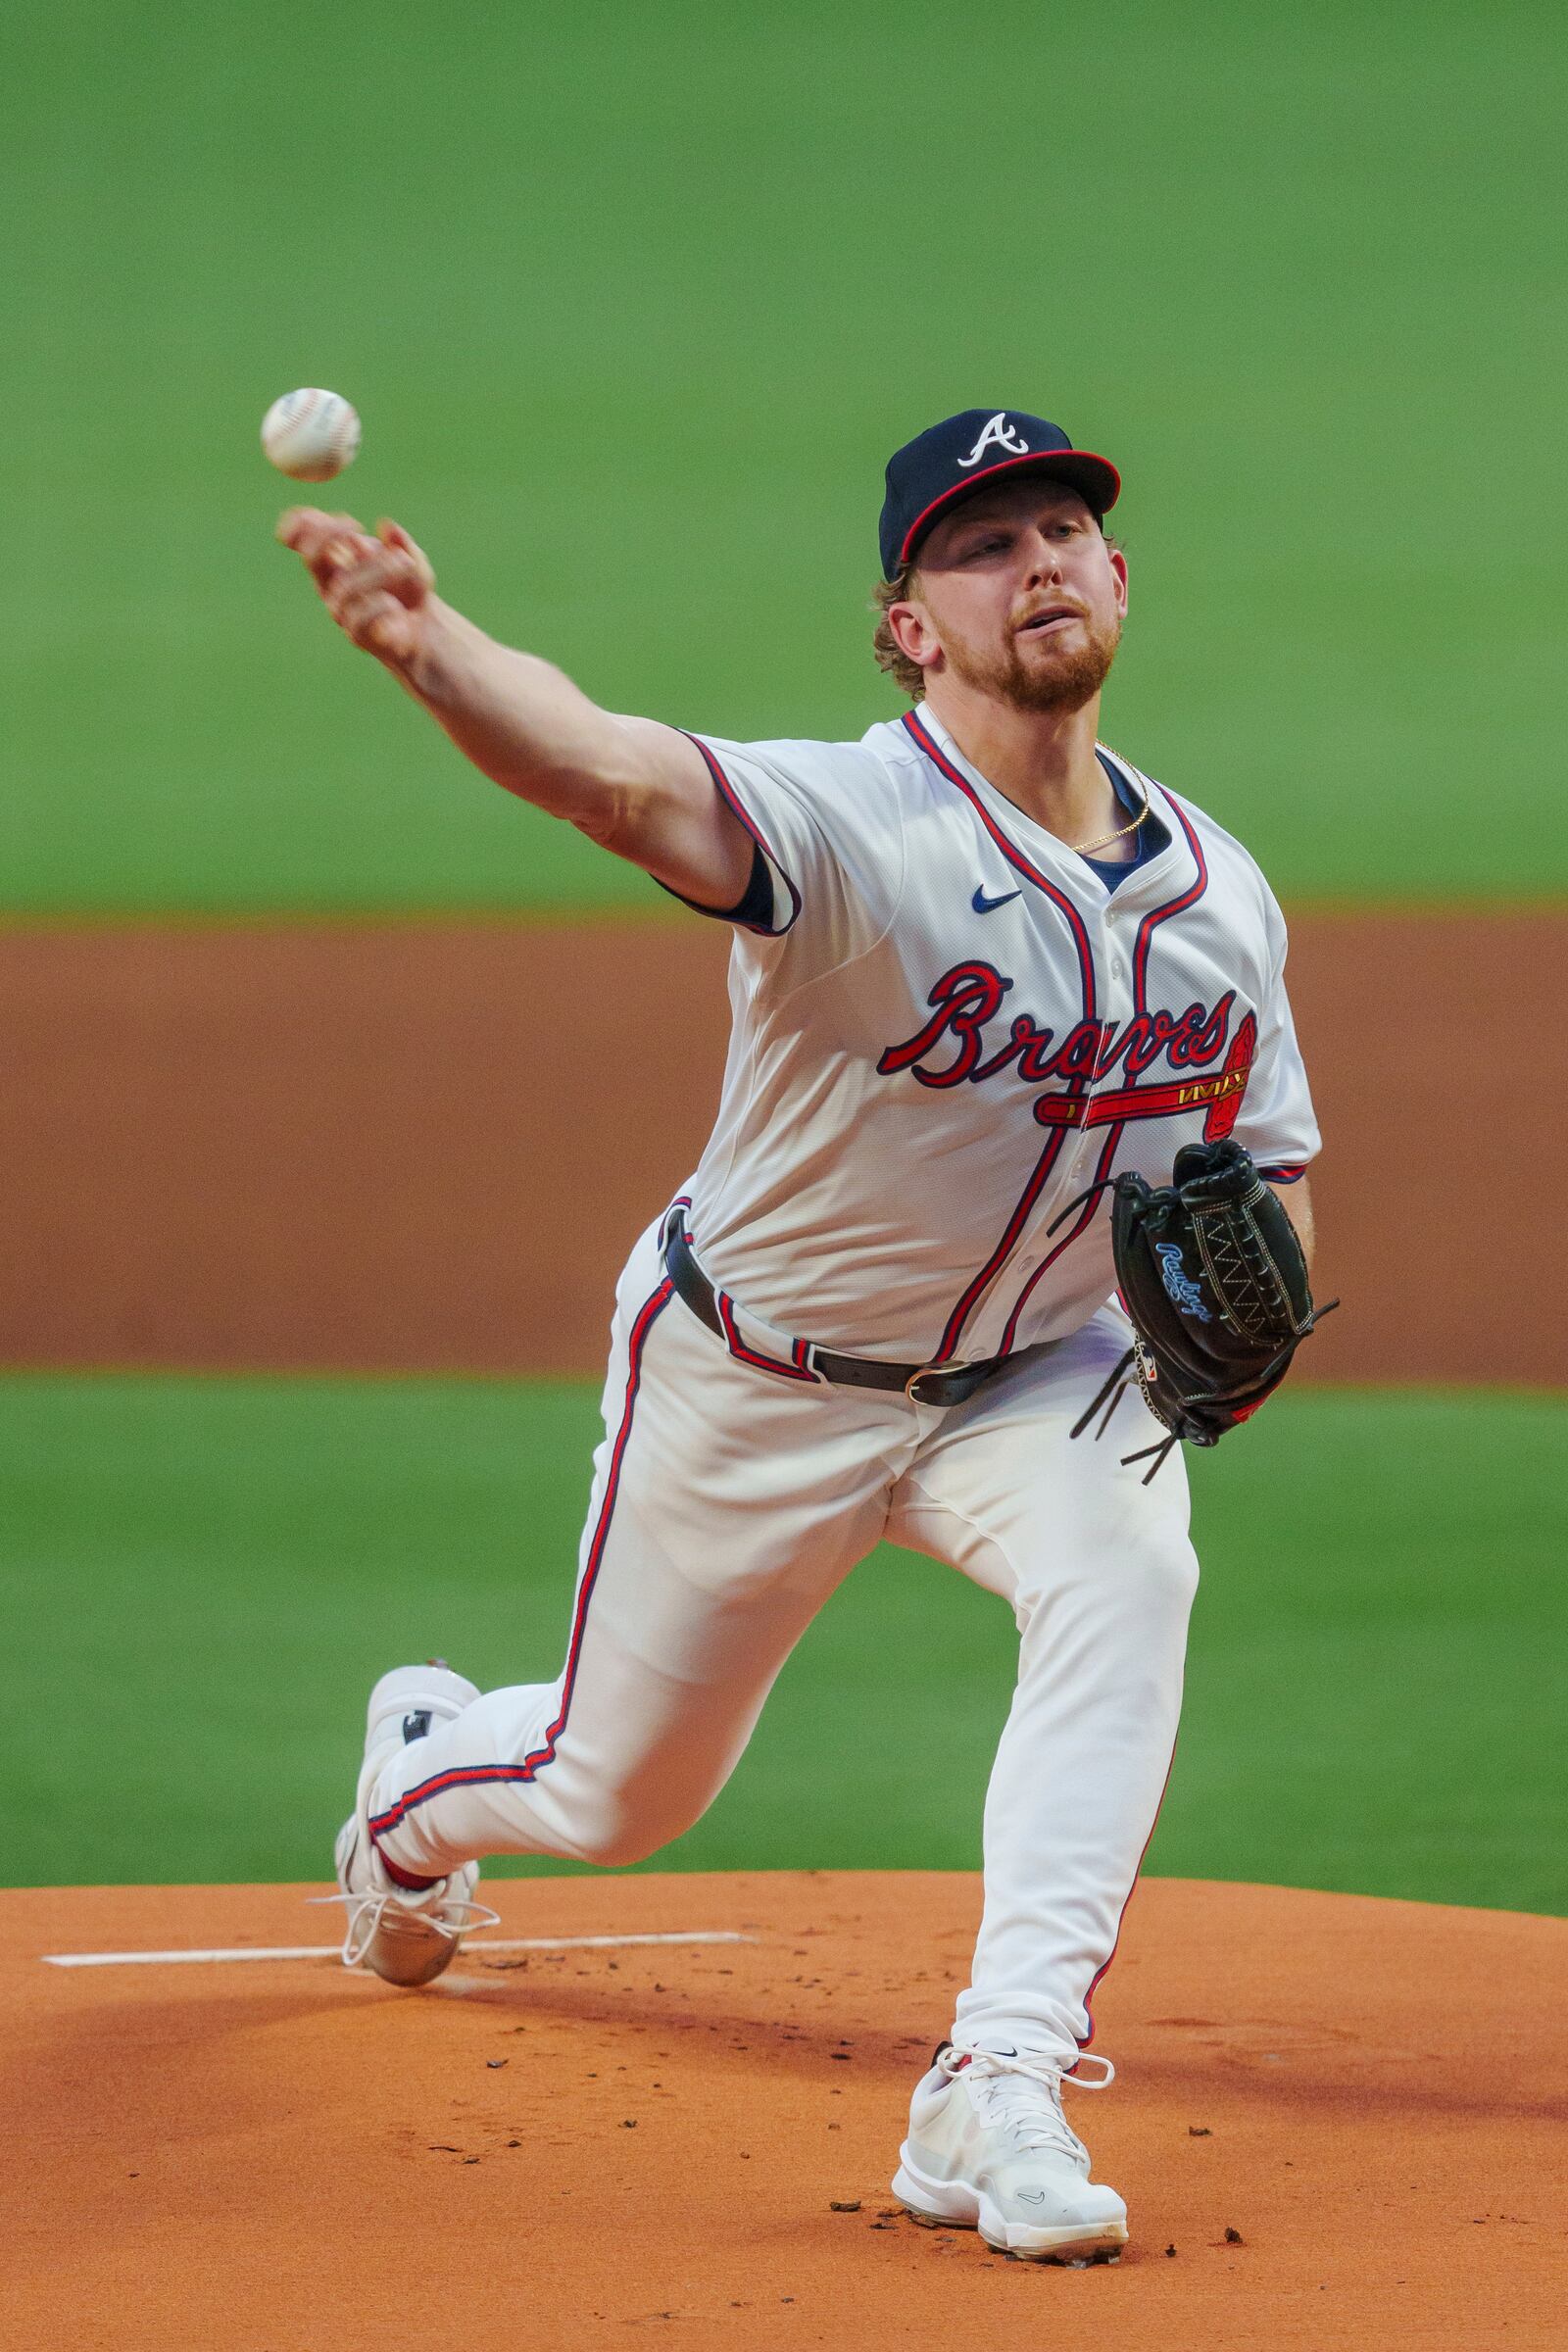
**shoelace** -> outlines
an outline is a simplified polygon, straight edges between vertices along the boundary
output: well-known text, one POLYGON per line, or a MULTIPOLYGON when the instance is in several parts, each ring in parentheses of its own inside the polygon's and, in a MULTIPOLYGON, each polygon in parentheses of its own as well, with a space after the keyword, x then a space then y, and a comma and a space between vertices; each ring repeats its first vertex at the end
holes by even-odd
POLYGON ((1020 2054, 1010 2056, 948 2045, 935 2062, 951 2079, 962 2075, 982 2086, 980 2103, 988 2119, 1006 2125, 1021 2154, 1056 2150, 1078 2161, 1086 2152, 1061 2112, 1060 2092, 1067 2082, 1084 2090, 1103 2090, 1115 2078, 1115 2066, 1107 2059, 1088 2052, 1076 2063, 1101 2065, 1105 2071, 1098 2080, 1067 2072, 1057 2063, 1045 2057, 1020 2054))
POLYGON ((463 1898, 447 1898, 438 1909, 416 1911, 401 1901, 396 1892, 366 1890, 307 1898, 313 1904, 345 1904, 349 1909, 341 1956, 346 1968, 360 1965, 389 1907, 400 1909, 454 1941, 472 1930, 500 1924, 500 1915, 487 1905, 463 1898))

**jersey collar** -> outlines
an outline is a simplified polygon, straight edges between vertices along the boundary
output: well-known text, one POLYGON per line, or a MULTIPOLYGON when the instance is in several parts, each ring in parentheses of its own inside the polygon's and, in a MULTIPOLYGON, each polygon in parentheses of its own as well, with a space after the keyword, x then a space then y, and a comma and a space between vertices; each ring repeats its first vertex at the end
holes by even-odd
POLYGON ((1128 873, 1111 894, 1090 863, 1000 792, 962 754, 942 722, 922 703, 904 717, 902 729, 940 774, 945 761, 979 800, 983 820, 1005 854, 1010 847, 1016 854, 1011 860, 1025 873, 1032 864, 1051 874, 1053 881, 1067 884, 1099 909, 1115 902, 1128 907, 1148 900, 1179 899, 1184 906, 1200 893, 1207 874, 1191 826, 1162 788, 1102 745, 1095 747, 1102 763, 1138 793, 1145 785, 1170 838, 1164 850, 1128 873), (934 761, 929 745, 941 756, 934 761))

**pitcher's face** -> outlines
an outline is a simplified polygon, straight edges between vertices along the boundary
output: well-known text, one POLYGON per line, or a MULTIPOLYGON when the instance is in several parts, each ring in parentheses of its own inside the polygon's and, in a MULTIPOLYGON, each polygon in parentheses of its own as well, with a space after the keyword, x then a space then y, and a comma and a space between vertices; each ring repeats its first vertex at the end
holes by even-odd
POLYGON ((1114 658, 1127 606, 1127 571, 1121 553, 1107 544, 1093 513, 1077 493, 1047 478, 1024 476, 979 490, 935 526, 919 550, 911 599, 890 614, 901 644, 932 676, 945 669, 968 685, 1021 708, 1040 710, 1080 709, 1099 690, 1114 658))

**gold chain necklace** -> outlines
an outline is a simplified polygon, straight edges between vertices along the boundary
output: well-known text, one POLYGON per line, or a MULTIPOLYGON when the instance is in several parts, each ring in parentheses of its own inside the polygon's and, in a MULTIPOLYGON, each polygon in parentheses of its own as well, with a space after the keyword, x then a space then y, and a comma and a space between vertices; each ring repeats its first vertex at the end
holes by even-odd
POLYGON ((1075 845, 1075 854, 1087 857, 1137 830, 1150 812, 1149 791, 1144 786, 1142 807, 1131 820, 1086 845, 1075 845))

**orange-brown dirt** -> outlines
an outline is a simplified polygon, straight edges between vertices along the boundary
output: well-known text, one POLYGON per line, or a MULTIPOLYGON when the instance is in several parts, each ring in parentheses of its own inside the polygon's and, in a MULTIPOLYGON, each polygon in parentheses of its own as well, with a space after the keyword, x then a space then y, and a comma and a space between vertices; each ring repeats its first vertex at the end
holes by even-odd
MULTIPOLYGON (((0 936, 0 1148, 7 1175, 0 1238, 0 1362, 578 1372, 599 1370, 616 1270, 632 1238, 694 1165, 715 1102, 727 1020, 720 929, 698 922, 529 924, 435 921, 15 929, 0 936)), ((1568 1159, 1568 1096, 1552 1079, 1553 1048, 1520 1004, 1553 1004, 1551 976, 1568 966, 1568 913, 1299 915, 1293 925, 1292 987, 1327 1142, 1313 1178, 1323 1238, 1317 1288, 1346 1301, 1300 1357, 1300 1378, 1554 1383, 1563 1380, 1568 1279, 1554 1213, 1554 1181, 1568 1159)))
POLYGON ((1134 1898, 1118 1962, 1098 1995, 1099 2040, 1121 2070, 1108 2096, 1068 2095, 1102 2176, 1127 2195, 1134 2238, 1120 2266, 1074 2271, 1004 2262, 965 2231, 930 2233, 898 2215, 888 2187, 908 2092, 961 1983, 977 1917, 978 1882, 963 1876, 785 1874, 506 1882, 495 1894, 510 1936, 740 1929, 748 1943, 492 1954, 475 1938, 437 1986, 410 1995, 318 1960, 55 1970, 46 1952, 330 1941, 333 1912, 304 1910, 296 1887, 116 1888, 0 1892, 0 2005, 7 2050, 5 2161, 15 2186, 0 2291, 6 2344, 74 2352, 379 2352, 404 2344, 490 2352, 637 2343, 994 2352, 1060 2343, 1111 2352, 1475 2351, 1561 2346, 1565 2269, 1560 2159, 1568 2082, 1568 1921, 1261 1887, 1150 1880, 1134 1898))

